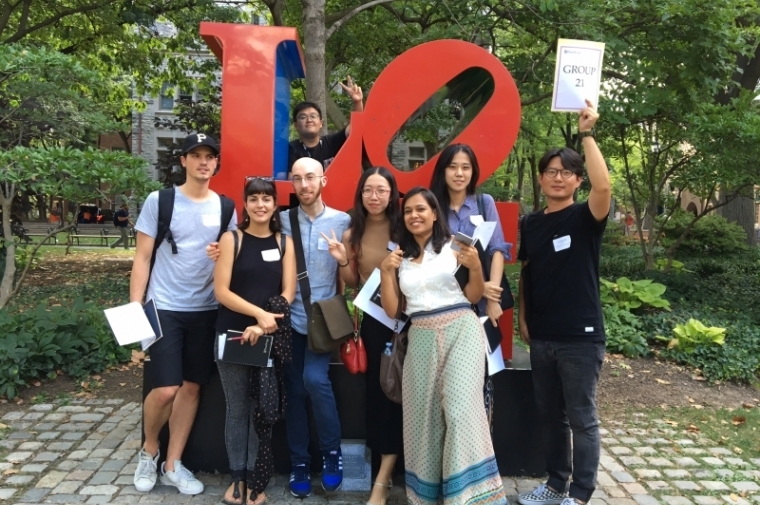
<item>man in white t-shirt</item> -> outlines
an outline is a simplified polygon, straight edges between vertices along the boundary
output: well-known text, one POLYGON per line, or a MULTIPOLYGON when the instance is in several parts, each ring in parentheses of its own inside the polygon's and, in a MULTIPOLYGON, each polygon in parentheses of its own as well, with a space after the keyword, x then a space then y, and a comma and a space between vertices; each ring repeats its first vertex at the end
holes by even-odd
MULTIPOLYGON (((161 469, 161 484, 176 486, 181 493, 194 495, 202 492, 205 486, 180 462, 197 410, 201 385, 209 383, 214 368, 213 353, 215 324, 218 306, 213 290, 213 263, 206 255, 205 246, 217 240, 221 227, 222 201, 220 196, 210 190, 209 183, 217 168, 219 150, 216 141, 208 135, 194 134, 185 138, 180 159, 187 175, 185 183, 175 188, 172 216, 170 223, 171 236, 162 241, 156 251, 155 262, 151 271, 151 260, 158 231, 159 192, 150 193, 134 228, 137 232, 136 253, 130 280, 130 302, 142 302, 147 289, 147 298, 155 301, 163 337, 150 347, 152 389, 143 402, 145 442, 139 454, 139 461, 134 477, 134 485, 138 491, 149 492, 157 481, 157 464, 160 452, 158 436, 165 423, 169 421, 170 437, 165 462, 161 469)), ((236 228, 234 211, 226 229, 236 228)))

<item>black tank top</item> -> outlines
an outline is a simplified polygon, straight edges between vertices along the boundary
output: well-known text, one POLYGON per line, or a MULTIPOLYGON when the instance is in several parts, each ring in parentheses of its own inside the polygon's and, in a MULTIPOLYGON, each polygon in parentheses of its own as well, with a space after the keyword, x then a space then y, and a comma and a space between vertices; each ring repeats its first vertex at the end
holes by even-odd
MULTIPOLYGON (((243 232, 239 253, 233 264, 230 282, 229 290, 249 302, 265 310, 269 298, 282 294, 282 259, 275 233, 265 238, 260 238, 243 232), (273 261, 265 261, 263 251, 271 251, 266 253, 268 260, 272 257, 280 259, 273 261)), ((216 327, 218 332, 222 333, 231 330, 243 331, 246 327, 256 324, 256 318, 233 311, 220 304, 216 327)))

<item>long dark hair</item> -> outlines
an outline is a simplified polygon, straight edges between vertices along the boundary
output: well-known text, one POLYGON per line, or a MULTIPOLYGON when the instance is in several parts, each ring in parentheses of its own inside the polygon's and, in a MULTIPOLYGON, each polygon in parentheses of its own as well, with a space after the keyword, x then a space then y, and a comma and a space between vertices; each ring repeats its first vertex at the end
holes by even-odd
POLYGON ((246 179, 243 194, 243 219, 238 228, 245 231, 250 225, 250 218, 246 209, 247 198, 252 195, 259 194, 267 195, 273 197, 275 206, 274 212, 269 223, 269 228, 271 232, 276 233, 281 231, 281 226, 279 218, 279 213, 277 207, 277 192, 274 182, 271 178, 259 177, 250 177, 246 179))
POLYGON ((474 194, 478 183, 480 170, 478 162, 474 152, 470 146, 465 144, 451 144, 442 151, 436 163, 433 174, 431 179, 430 188, 436 197, 442 208, 446 210, 446 218, 448 218, 448 210, 450 206, 450 201, 448 187, 446 183, 446 169, 451 163, 455 155, 460 152, 464 152, 469 157, 472 170, 472 175, 471 180, 466 189, 466 194, 470 195, 474 194))
MULTIPOLYGON (((448 224, 448 218, 443 214, 442 209, 433 192, 426 188, 418 186, 406 193, 402 204, 402 208, 409 199, 417 195, 422 195, 425 199, 437 218, 433 224, 432 235, 431 239, 434 251, 439 254, 443 246, 450 238, 451 233, 448 224)), ((404 252, 404 258, 417 258, 421 253, 421 249, 414 236, 404 225, 401 234, 399 245, 404 252)))
POLYGON ((364 171, 361 176, 355 192, 354 205, 349 229, 351 233, 350 240, 350 246, 358 254, 361 248, 361 240, 364 234, 366 227, 366 218, 368 213, 363 203, 362 192, 368 178, 373 175, 380 175, 387 181, 390 187, 390 195, 385 214, 390 223, 390 237, 393 242, 398 242, 398 238, 400 233, 400 229, 403 225, 401 220, 400 201, 398 188, 395 179, 389 170, 385 167, 375 166, 364 171))

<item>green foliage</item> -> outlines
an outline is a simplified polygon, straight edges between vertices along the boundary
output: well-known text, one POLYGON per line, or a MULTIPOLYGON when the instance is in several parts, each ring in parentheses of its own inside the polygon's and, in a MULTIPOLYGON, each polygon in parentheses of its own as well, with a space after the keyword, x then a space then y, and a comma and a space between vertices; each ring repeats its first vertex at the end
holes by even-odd
POLYGON ((633 281, 625 277, 617 278, 617 282, 612 282, 601 278, 600 292, 602 303, 608 305, 616 305, 623 309, 631 311, 636 309, 650 307, 670 310, 670 302, 662 297, 667 288, 662 284, 654 282, 650 279, 645 279, 633 281))
POLYGON ((69 306, 48 307, 44 303, 31 310, 14 313, 6 309, 0 310, 0 334, 5 335, 0 341, 0 397, 14 398, 18 393, 19 389, 34 380, 55 377, 60 370, 76 378, 82 378, 92 373, 100 372, 110 366, 128 360, 132 349, 118 346, 107 325, 101 308, 93 303, 77 299, 69 306))
POLYGON ((686 353, 692 353, 698 346, 720 345, 724 344, 725 335, 726 328, 710 327, 706 326, 698 320, 691 318, 684 324, 678 324, 673 330, 676 336, 671 339, 661 336, 657 336, 658 339, 668 341, 668 349, 674 349, 686 353))
MULTIPOLYGON (((747 250, 745 230, 735 223, 730 223, 720 215, 710 214, 698 220, 688 232, 686 237, 676 250, 680 253, 691 255, 699 254, 714 255, 734 254, 743 252, 747 250)), ((664 226, 664 236, 662 240, 663 247, 669 248, 682 234, 694 216, 685 212, 676 212, 664 226)))
POLYGON ((600 261, 600 276, 604 278, 611 279, 622 277, 634 278, 639 278, 643 276, 645 271, 645 265, 641 254, 641 250, 639 246, 619 246, 603 245, 600 261))
POLYGON ((622 354, 630 358, 634 358, 647 355, 649 350, 644 332, 642 330, 642 325, 638 317, 627 310, 617 305, 605 305, 603 309, 607 349, 609 352, 622 354))

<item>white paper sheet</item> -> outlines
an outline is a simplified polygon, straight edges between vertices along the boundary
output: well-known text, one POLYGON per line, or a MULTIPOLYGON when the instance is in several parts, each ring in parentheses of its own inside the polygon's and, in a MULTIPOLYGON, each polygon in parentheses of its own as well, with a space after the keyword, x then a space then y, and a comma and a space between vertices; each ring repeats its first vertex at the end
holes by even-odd
MULTIPOLYGON (((151 343, 156 340, 156 336, 144 311, 142 305, 138 302, 132 302, 124 305, 103 310, 109 324, 119 345, 123 346, 138 342, 147 341, 151 343)), ((147 347, 143 344, 144 349, 147 347)))
POLYGON ((476 227, 473 233, 473 238, 474 242, 479 241, 482 246, 484 250, 487 249, 488 245, 495 230, 496 225, 496 221, 485 221, 476 227))
POLYGON ((594 106, 598 106, 602 67, 605 44, 591 41, 566 39, 559 39, 557 46, 554 87, 551 111, 566 112, 578 112, 586 107, 585 100, 588 99, 594 106))
MULTIPOLYGON (((500 345, 491 353, 488 352, 489 348, 488 338, 484 335, 486 346, 486 354, 488 370, 488 375, 491 376, 505 369, 506 367, 503 357, 502 350, 500 345)), ((483 316, 479 318, 481 324, 485 324, 488 319, 488 316, 483 316)))
MULTIPOLYGON (((380 270, 376 268, 372 273, 365 284, 357 295, 353 303, 364 312, 391 329, 396 329, 396 319, 388 317, 384 310, 380 304, 380 296, 379 292, 380 282, 380 270)), ((402 321, 399 323, 398 330, 402 328, 408 318, 406 314, 402 314, 402 321)))

